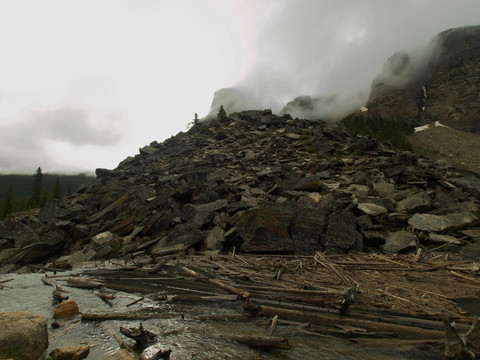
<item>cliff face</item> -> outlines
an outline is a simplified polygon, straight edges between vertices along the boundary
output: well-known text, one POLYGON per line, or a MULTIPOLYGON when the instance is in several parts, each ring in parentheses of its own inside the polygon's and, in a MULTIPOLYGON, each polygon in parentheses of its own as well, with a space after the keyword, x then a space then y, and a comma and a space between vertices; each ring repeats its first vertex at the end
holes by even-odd
POLYGON ((412 122, 415 126, 438 120, 445 124, 458 129, 476 133, 480 133, 480 26, 452 29, 440 33, 432 42, 432 47, 426 50, 422 57, 415 56, 410 54, 394 54, 385 64, 382 74, 373 81, 371 93, 367 106, 371 113, 400 121, 412 122))

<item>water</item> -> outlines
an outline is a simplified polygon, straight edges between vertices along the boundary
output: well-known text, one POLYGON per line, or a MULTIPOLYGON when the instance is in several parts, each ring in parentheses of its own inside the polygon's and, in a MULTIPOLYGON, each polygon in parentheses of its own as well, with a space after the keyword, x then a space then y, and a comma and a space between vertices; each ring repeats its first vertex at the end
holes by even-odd
MULTIPOLYGON (((117 272, 93 275, 107 283, 110 292, 117 296, 112 301, 113 307, 109 306, 90 290, 67 287, 64 281, 57 277, 58 284, 68 291, 68 296, 77 302, 81 311, 91 313, 128 312, 139 312, 161 314, 162 318, 142 321, 144 328, 158 334, 157 342, 146 350, 146 355, 152 355, 160 349, 172 349, 171 359, 324 359, 328 360, 351 359, 371 360, 408 359, 436 359, 441 357, 439 350, 427 349, 421 353, 405 353, 374 349, 365 349, 357 346, 346 340, 338 340, 308 335, 297 331, 293 325, 280 324, 275 332, 275 336, 287 337, 293 346, 290 350, 280 350, 264 351, 250 348, 222 338, 221 334, 267 335, 271 322, 264 317, 257 320, 212 320, 211 317, 225 317, 243 314, 241 302, 237 301, 211 302, 198 300, 198 296, 215 294, 218 290, 205 284, 180 278, 174 274, 164 274, 152 276, 134 272, 117 272), (129 307, 125 306, 140 297, 145 297, 143 301, 129 307)), ((114 334, 118 335, 120 326, 129 327, 138 327, 141 321, 106 321, 102 322, 82 321, 70 320, 63 327, 56 329, 49 327, 50 346, 48 351, 60 346, 76 344, 91 345, 91 351, 87 359, 92 360, 104 359, 120 348, 114 334)), ((44 284, 41 279, 43 274, 8 274, 0 276, 0 280, 11 279, 0 292, 0 311, 30 311, 45 316, 51 325, 55 305, 52 300, 52 287, 44 284)), ((125 342, 131 341, 120 335, 125 342)))

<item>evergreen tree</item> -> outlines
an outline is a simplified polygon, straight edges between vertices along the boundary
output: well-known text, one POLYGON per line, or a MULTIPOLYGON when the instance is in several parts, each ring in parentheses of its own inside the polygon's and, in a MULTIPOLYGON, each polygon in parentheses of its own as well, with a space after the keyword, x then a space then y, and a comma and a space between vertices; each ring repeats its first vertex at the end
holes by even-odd
POLYGON ((32 207, 38 206, 39 205, 41 201, 42 191, 42 183, 43 177, 42 170, 39 166, 38 168, 33 176, 34 177, 32 194, 31 203, 32 207))
POLYGON ((221 121, 225 119, 226 119, 227 115, 225 110, 223 106, 224 105, 221 105, 218 111, 217 116, 217 120, 221 121))
POLYGON ((1 209, 0 219, 4 219, 9 214, 14 212, 15 208, 14 203, 14 191, 13 182, 10 182, 8 186, 7 192, 1 209))
POLYGON ((62 192, 60 180, 60 177, 57 175, 54 189, 53 196, 54 199, 61 199, 62 197, 62 192))

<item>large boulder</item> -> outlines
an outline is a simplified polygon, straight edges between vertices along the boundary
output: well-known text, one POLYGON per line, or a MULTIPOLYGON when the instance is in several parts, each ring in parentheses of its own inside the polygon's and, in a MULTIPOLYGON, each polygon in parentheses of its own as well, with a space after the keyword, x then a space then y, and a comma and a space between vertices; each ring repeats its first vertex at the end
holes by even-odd
POLYGON ((27 312, 4 312, 0 314, 0 358, 5 359, 39 360, 44 359, 49 342, 48 342, 47 319, 42 316, 27 312))
POLYGON ((90 346, 84 345, 67 345, 55 349, 51 351, 49 355, 52 360, 80 360, 84 359, 89 355, 90 351, 90 346))
POLYGON ((325 247, 325 251, 329 253, 344 253, 353 250, 361 250, 363 247, 363 239, 361 234, 357 230, 357 219, 350 211, 346 210, 342 211, 336 211, 331 214, 328 220, 328 223, 325 234, 323 237, 322 242, 325 247))
POLYGON ((272 252, 291 253, 295 250, 294 243, 289 234, 289 227, 294 214, 294 207, 289 204, 279 204, 265 203, 256 208, 245 211, 240 217, 236 224, 239 235, 243 239, 242 250, 246 252, 272 252))
POLYGON ((39 241, 39 235, 33 230, 22 222, 14 219, 8 218, 1 223, 0 224, 0 238, 2 238, 14 241, 15 247, 20 248, 35 243, 39 241))

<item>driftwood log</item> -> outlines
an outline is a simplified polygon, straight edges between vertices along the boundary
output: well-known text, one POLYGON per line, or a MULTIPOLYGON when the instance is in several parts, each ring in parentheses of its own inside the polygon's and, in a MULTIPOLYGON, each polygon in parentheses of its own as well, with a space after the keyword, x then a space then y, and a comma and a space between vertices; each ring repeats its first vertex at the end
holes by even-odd
POLYGON ((88 279, 77 277, 70 276, 67 282, 67 285, 73 287, 88 289, 94 289, 102 287, 102 283, 88 279))

